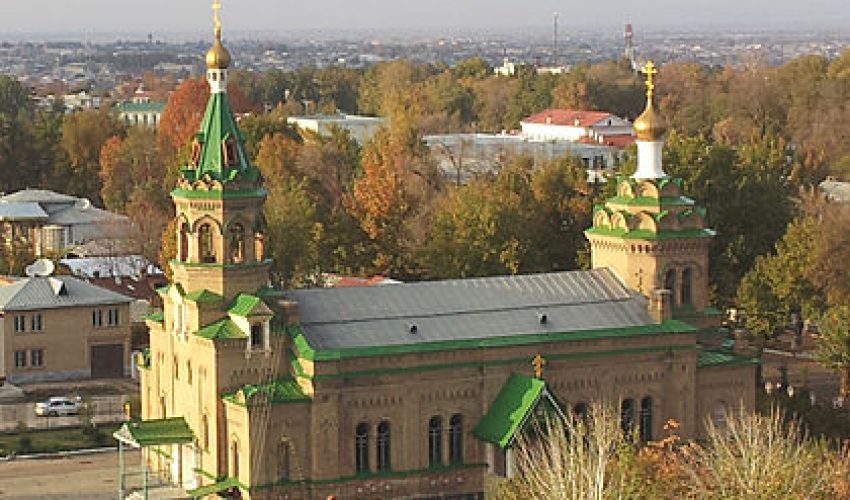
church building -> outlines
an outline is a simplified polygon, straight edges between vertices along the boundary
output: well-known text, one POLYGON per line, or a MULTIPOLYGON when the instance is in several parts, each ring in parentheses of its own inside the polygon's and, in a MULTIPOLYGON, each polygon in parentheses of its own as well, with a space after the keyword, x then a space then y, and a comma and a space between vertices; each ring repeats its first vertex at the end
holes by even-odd
POLYGON ((254 499, 391 499, 481 499, 490 478, 511 475, 515 438, 537 406, 546 403, 564 415, 585 415, 593 402, 617 405, 625 426, 633 426, 643 441, 657 439, 667 419, 678 420, 683 438, 700 437, 709 418, 721 423, 727 408, 754 407, 756 371, 755 360, 728 351, 704 349, 697 341, 698 329, 716 323, 718 312, 708 306, 709 246, 714 233, 705 225, 705 212, 683 193, 681 181, 667 176, 662 167, 665 126, 653 105, 654 68, 649 65, 647 109, 635 123, 639 160, 637 173, 621 180, 615 196, 598 208, 586 233, 592 248, 592 270, 426 282, 359 288, 276 290, 269 286, 263 211, 266 194, 261 174, 248 157, 226 93, 231 56, 223 44, 217 15, 215 41, 206 58, 211 93, 201 128, 193 140, 191 158, 172 193, 178 223, 172 284, 159 291, 165 308, 148 318, 151 347, 141 360, 141 420, 129 422, 115 434, 123 443, 143 448, 144 460, 151 471, 198 497, 217 494, 254 499))

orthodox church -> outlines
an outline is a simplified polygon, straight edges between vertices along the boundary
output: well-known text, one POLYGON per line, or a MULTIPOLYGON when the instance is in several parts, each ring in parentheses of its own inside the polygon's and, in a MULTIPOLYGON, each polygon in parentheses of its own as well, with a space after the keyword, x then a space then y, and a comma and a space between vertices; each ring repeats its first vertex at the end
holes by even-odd
POLYGON ((703 348, 696 339, 700 328, 716 324, 717 312, 708 306, 708 248, 714 232, 705 226, 705 213, 682 192, 682 182, 666 175, 662 167, 665 125, 653 106, 654 68, 648 65, 647 109, 635 123, 640 167, 632 177, 621 180, 616 195, 594 211, 593 226, 586 231, 592 250, 592 270, 333 289, 276 290, 269 287, 263 212, 266 193, 259 170, 249 160, 226 93, 231 56, 223 44, 217 15, 214 43, 206 58, 211 93, 202 124, 192 143, 192 155, 171 195, 176 207, 178 252, 171 264, 174 282, 159 291, 165 308, 148 318, 150 348, 141 359, 141 420, 128 423, 115 434, 124 446, 141 447, 149 470, 199 497, 216 494, 255 499, 393 498, 482 499, 489 477, 511 475, 514 440, 538 405, 548 404, 564 415, 585 415, 591 403, 602 401, 619 407, 623 425, 635 428, 643 441, 658 438, 667 419, 680 421, 683 438, 699 437, 708 418, 721 422, 727 407, 754 407, 756 366, 753 359, 726 351, 703 348))

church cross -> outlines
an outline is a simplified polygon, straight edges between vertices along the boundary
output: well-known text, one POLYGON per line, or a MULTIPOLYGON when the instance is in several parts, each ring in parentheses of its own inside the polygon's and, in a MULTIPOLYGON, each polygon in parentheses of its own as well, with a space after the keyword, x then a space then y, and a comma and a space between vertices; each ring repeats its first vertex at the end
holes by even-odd
POLYGON ((653 98, 655 86, 654 80, 656 75, 658 74, 658 70, 654 63, 650 59, 646 64, 643 69, 646 78, 647 96, 651 103, 653 98))
POLYGON ((222 7, 220 1, 221 0, 214 0, 212 7, 214 14, 214 21, 216 33, 220 35, 222 26, 220 12, 222 7))
POLYGON ((538 353, 532 360, 532 364, 534 368, 535 378, 539 379, 543 379, 544 369, 546 364, 546 360, 538 353))

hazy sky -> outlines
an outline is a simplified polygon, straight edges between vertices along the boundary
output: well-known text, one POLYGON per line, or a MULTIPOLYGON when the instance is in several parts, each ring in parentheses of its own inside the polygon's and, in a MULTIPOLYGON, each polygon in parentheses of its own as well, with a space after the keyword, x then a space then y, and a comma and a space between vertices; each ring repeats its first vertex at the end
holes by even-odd
MULTIPOLYGON (((777 28, 786 29, 824 27, 835 29, 850 28, 850 2, 843 0, 586 0, 579 1, 523 0, 222 0, 225 30, 242 31, 283 31, 295 29, 389 29, 446 27, 455 30, 459 28, 548 27, 554 11, 560 12, 563 27, 618 26, 628 20, 635 24, 636 31, 651 27, 777 28)), ((0 0, 0 32, 58 32, 74 33, 97 32, 193 32, 208 29, 211 24, 211 0, 0 0)))

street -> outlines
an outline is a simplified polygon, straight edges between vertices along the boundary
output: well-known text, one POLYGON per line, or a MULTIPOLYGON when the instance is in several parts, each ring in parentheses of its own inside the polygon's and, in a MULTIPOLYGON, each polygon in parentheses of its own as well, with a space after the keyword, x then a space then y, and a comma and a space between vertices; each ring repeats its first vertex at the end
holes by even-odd
MULTIPOLYGON (((113 500, 117 497, 118 479, 118 451, 111 451, 102 453, 71 457, 34 460, 16 460, 0 463, 0 498, 12 500, 55 500, 66 499, 113 500)), ((136 451, 125 454, 126 467, 137 469, 140 465, 140 453, 136 451)))

